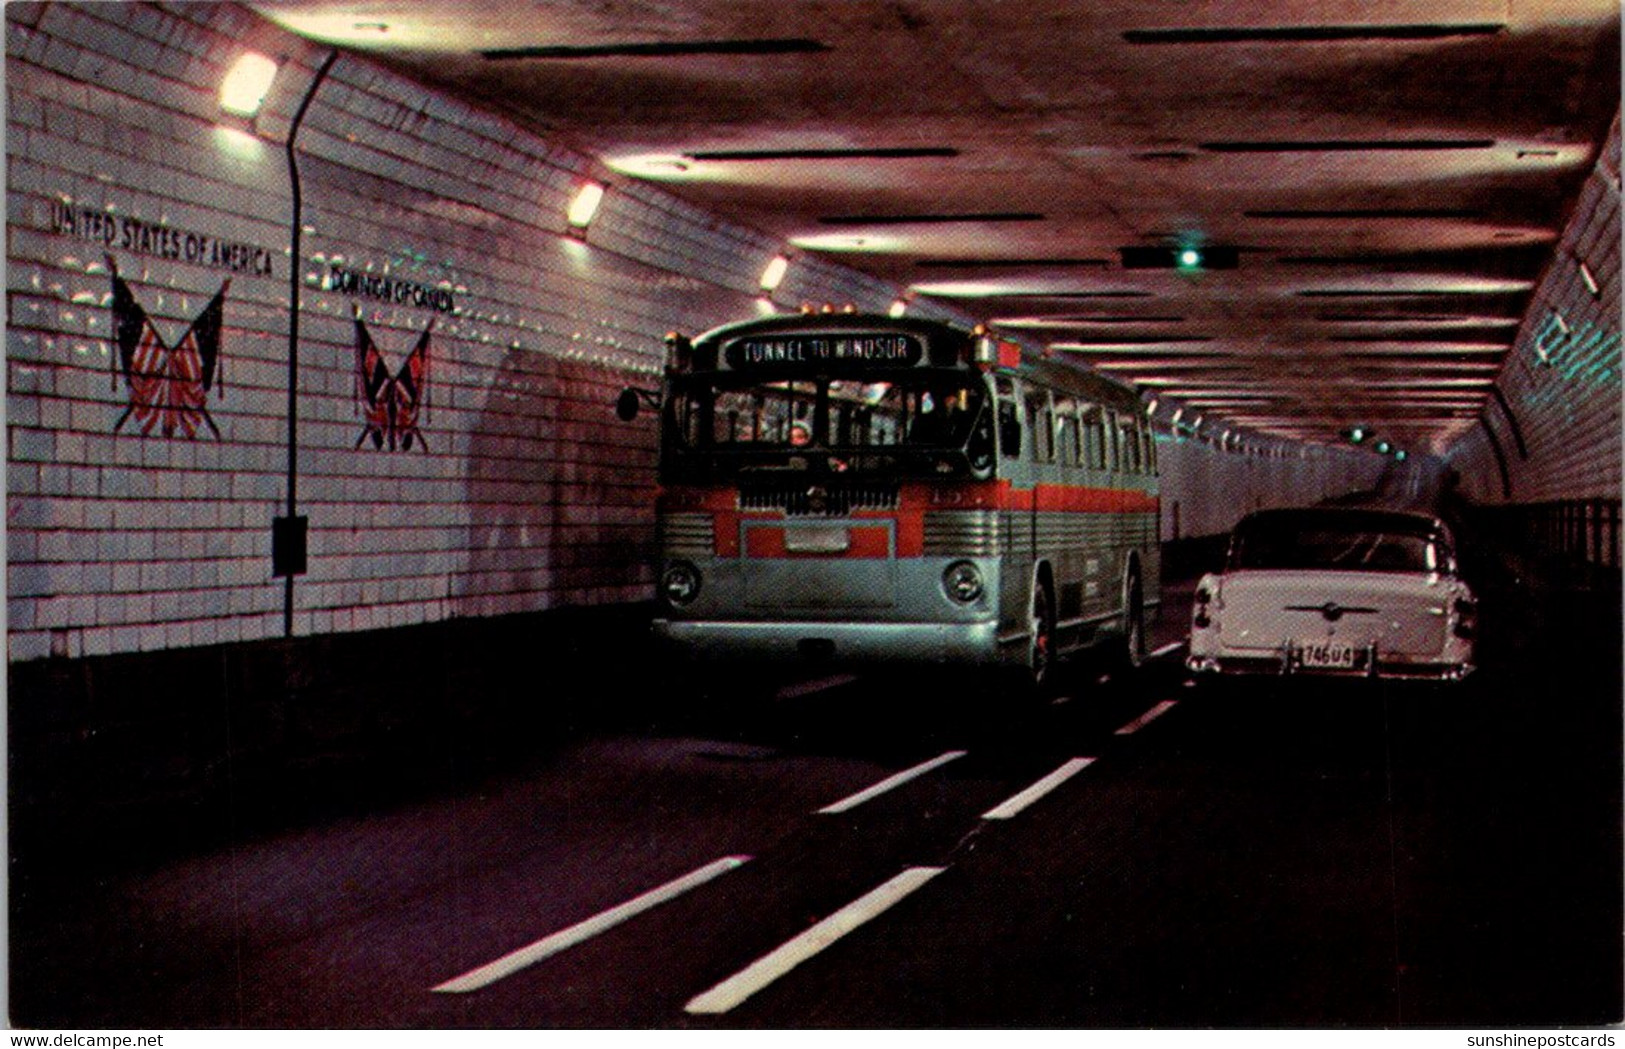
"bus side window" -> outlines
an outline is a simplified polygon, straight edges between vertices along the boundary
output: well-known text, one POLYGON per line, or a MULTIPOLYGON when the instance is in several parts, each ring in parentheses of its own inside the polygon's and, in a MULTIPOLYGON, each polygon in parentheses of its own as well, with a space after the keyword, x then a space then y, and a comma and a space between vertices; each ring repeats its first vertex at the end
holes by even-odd
POLYGON ((1157 459, 1155 433, 1148 424, 1143 434, 1145 446, 1145 456, 1146 472, 1154 476, 1157 472, 1157 459))
POLYGON ((1107 411, 1104 428, 1109 447, 1107 467, 1113 472, 1120 472, 1122 468, 1122 450, 1119 438, 1118 426, 1116 413, 1107 411))
POLYGON ((1082 461, 1079 448, 1079 428, 1075 404, 1069 401, 1057 401, 1055 405, 1060 459, 1063 464, 1070 467, 1078 467, 1082 461))
POLYGON ((1091 407, 1083 414, 1083 434, 1087 466, 1096 470, 1106 469, 1107 453, 1102 413, 1098 407, 1091 407))
POLYGON ((1122 469, 1128 473, 1141 473, 1141 448, 1135 420, 1132 416, 1121 420, 1120 425, 1123 453, 1122 469))
POLYGON ((1002 455, 1007 458, 1019 458, 1021 454, 1021 426, 1015 403, 1001 399, 998 404, 999 439, 1002 455))
POLYGON ((998 441, 1002 456, 1006 458, 1019 458, 1021 454, 1021 425, 1015 391, 1012 381, 1004 376, 996 380, 995 390, 997 402, 998 441))
POLYGON ((1028 393, 1026 401, 1028 430, 1033 434, 1033 455, 1036 462, 1052 462, 1055 456, 1055 439, 1053 418, 1047 391, 1033 391, 1028 393))

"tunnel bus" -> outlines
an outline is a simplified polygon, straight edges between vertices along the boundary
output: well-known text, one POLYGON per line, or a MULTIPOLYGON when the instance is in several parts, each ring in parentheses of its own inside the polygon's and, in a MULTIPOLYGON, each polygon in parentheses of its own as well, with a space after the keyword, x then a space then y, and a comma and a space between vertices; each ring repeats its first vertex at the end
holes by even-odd
POLYGON ((1154 440, 1136 395, 1113 382, 1065 363, 1022 355, 1017 345, 927 320, 826 313, 783 316, 728 325, 692 339, 670 336, 661 429, 656 635, 691 656, 1003 667, 1030 685, 1043 686, 1063 653, 1111 640, 1137 662, 1144 657, 1146 611, 1159 602, 1158 490, 1154 440))

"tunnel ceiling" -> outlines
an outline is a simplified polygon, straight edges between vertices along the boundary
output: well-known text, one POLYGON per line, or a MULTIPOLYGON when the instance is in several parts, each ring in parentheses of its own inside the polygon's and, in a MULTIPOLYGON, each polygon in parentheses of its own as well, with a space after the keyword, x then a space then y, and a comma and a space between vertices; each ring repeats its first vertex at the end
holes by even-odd
POLYGON ((791 254, 822 254, 935 298, 1230 424, 1291 438, 1330 441, 1357 424, 1418 450, 1445 445, 1479 414, 1620 102, 1619 7, 1611 0, 1402 3, 1013 0, 834 0, 769 4, 754 0, 684 0, 313 2, 255 4, 257 10, 301 35, 366 53, 421 80, 479 100, 603 161, 609 183, 641 179, 784 240, 791 254), (1180 270, 1174 248, 1207 251, 1205 267, 1180 270))

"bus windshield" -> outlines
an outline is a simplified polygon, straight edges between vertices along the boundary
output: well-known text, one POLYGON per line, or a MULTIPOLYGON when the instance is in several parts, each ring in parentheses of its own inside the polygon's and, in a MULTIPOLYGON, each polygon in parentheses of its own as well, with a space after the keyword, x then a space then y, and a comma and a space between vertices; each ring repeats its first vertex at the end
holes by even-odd
POLYGON ((851 378, 827 377, 764 380, 758 376, 715 374, 689 377, 673 386, 668 412, 668 451, 675 463, 729 465, 742 470, 794 468, 820 463, 836 470, 877 469, 911 471, 913 465, 934 473, 989 469, 992 463, 991 420, 984 419, 986 395, 981 376, 948 369, 913 369, 851 378), (975 437, 985 431, 985 450, 975 437))

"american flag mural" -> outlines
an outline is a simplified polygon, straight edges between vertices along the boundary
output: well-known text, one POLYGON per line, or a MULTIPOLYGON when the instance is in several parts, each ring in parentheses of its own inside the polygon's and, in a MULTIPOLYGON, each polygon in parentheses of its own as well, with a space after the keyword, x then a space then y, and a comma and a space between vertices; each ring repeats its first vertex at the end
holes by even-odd
POLYGON ((356 442, 357 449, 370 439, 375 449, 411 450, 415 443, 428 450, 418 424, 427 407, 432 320, 419 337, 416 345, 398 371, 391 375, 383 354, 371 337, 358 309, 355 316, 357 367, 357 399, 365 420, 364 430, 356 442))
POLYGON ((219 360, 224 301, 230 282, 229 278, 173 347, 164 340, 126 282, 119 275, 112 259, 108 259, 113 285, 113 329, 118 352, 114 358, 115 378, 121 370, 129 395, 129 405, 114 426, 115 434, 132 418, 144 436, 160 429, 166 438, 181 434, 194 439, 200 426, 206 425, 218 440, 221 433, 207 411, 207 400, 215 381, 219 360))

